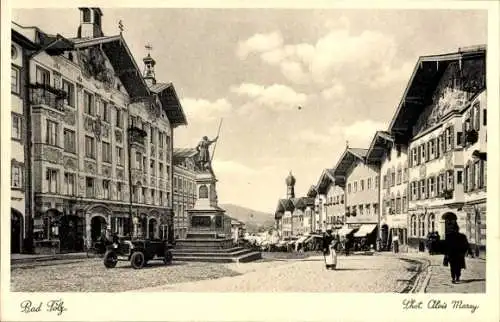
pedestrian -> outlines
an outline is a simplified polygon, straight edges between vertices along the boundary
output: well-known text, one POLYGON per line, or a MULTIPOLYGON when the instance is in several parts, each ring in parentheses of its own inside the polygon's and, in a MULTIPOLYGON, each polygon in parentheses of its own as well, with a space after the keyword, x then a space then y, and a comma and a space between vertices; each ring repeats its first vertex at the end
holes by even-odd
POLYGON ((443 260, 443 264, 446 266, 450 265, 450 271, 452 279, 453 284, 459 283, 461 274, 461 270, 466 268, 465 261, 465 257, 469 248, 469 244, 465 235, 459 232, 459 227, 456 222, 451 224, 449 228, 449 233, 446 234, 445 239, 445 254, 443 260))
POLYGON ((323 237, 323 254, 324 256, 326 269, 330 268, 335 269, 336 267, 337 262, 337 258, 336 253, 334 247, 336 246, 331 243, 334 241, 334 238, 331 230, 327 230, 323 237))

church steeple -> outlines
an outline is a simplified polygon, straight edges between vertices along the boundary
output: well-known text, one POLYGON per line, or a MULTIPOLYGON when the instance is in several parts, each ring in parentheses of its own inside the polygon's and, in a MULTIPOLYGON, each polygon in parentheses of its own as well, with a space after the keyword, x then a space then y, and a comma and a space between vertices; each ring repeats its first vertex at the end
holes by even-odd
POLYGON ((156 63, 156 61, 151 57, 150 53, 153 47, 149 44, 144 47, 149 51, 147 56, 143 58, 143 61, 145 65, 144 74, 144 78, 148 86, 152 86, 152 85, 156 84, 155 74, 154 67, 156 63))
POLYGON ((296 180, 291 171, 290 170, 289 175, 286 179, 287 191, 287 198, 295 198, 294 187, 296 180))

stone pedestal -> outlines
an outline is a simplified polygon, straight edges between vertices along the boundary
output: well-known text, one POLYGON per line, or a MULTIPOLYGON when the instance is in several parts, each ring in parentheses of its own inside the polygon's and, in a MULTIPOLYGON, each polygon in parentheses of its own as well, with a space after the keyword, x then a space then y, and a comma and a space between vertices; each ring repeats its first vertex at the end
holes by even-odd
POLYGON ((260 252, 255 252, 238 247, 234 245, 231 233, 231 218, 225 214, 225 210, 219 207, 216 190, 216 179, 213 173, 209 172, 197 173, 195 180, 197 191, 197 199, 194 208, 188 210, 189 223, 186 238, 177 240, 175 250, 173 251, 175 259, 180 260, 222 262, 243 262, 262 258, 260 252))

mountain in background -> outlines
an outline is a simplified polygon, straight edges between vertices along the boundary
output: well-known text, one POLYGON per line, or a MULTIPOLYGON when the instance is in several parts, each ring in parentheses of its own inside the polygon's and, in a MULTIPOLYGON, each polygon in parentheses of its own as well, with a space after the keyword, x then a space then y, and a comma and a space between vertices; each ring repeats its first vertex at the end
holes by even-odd
POLYGON ((246 224, 246 228, 248 232, 257 232, 261 231, 266 230, 273 227, 275 223, 274 219, 274 215, 270 213, 266 213, 258 211, 248 208, 232 204, 219 204, 220 207, 226 210, 226 215, 238 220, 246 224))

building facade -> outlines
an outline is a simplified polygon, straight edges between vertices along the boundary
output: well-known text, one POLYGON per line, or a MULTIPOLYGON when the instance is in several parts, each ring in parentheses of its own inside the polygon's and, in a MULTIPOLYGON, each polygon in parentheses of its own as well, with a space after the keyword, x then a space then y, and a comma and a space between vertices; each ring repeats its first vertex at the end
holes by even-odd
POLYGON ((408 179, 409 173, 407 155, 407 147, 402 144, 395 144, 394 139, 388 132, 382 131, 377 131, 368 149, 367 158, 372 163, 380 165, 379 199, 380 229, 381 249, 391 249, 393 240, 397 239, 400 245, 406 245, 408 233, 407 229, 408 195, 408 179))
POLYGON ((39 47, 17 30, 18 26, 13 23, 12 28, 11 61, 11 161, 10 165, 11 177, 11 253, 29 252, 30 239, 32 238, 30 233, 32 225, 32 207, 33 203, 31 167, 31 161, 30 154, 31 146, 26 143, 31 141, 31 135, 29 105, 29 93, 26 87, 29 77, 29 66, 28 61, 30 55, 39 47))
POLYGON ((486 154, 486 131, 480 134, 486 109, 484 97, 486 85, 485 76, 485 48, 479 47, 444 55, 420 57, 398 110, 391 123, 389 130, 395 137, 395 142, 409 145, 409 236, 408 241, 410 245, 422 248, 429 233, 437 233, 444 239, 450 223, 456 222, 469 240, 481 242, 485 227, 481 217, 485 218, 485 209, 481 210, 481 206, 466 207, 466 196, 471 205, 477 201, 479 206, 486 199, 484 181, 486 161, 472 156, 477 149, 476 155, 486 154), (475 110, 479 110, 478 115, 474 115, 475 110))
POLYGON ((339 185, 345 189, 345 212, 347 228, 351 230, 357 229, 354 236, 357 237, 367 237, 370 243, 375 243, 377 230, 377 226, 380 220, 379 215, 379 166, 366 159, 368 149, 351 148, 347 147, 337 164, 334 171, 335 177, 339 185))
POLYGON ((144 76, 131 55, 122 35, 105 37, 101 31, 102 11, 97 8, 80 8, 80 25, 75 39, 49 35, 36 28, 22 28, 25 35, 29 36, 44 49, 30 60, 30 92, 33 138, 33 183, 35 199, 34 222, 35 247, 40 251, 81 251, 103 234, 115 233, 137 237, 164 238, 173 233, 171 200, 173 127, 187 123, 172 84, 157 84, 151 73, 151 62, 146 58, 144 76))
POLYGON ((173 190, 174 229, 174 234, 176 238, 186 238, 189 221, 187 210, 194 207, 196 201, 195 162, 198 152, 194 149, 183 149, 175 148, 173 157, 174 167, 173 190))
POLYGON ((334 169, 325 169, 320 177, 315 189, 319 195, 323 195, 322 210, 322 218, 325 218, 324 223, 320 229, 320 231, 328 228, 332 229, 335 228, 337 229, 341 227, 345 221, 345 199, 344 188, 337 183, 335 179, 334 169))

